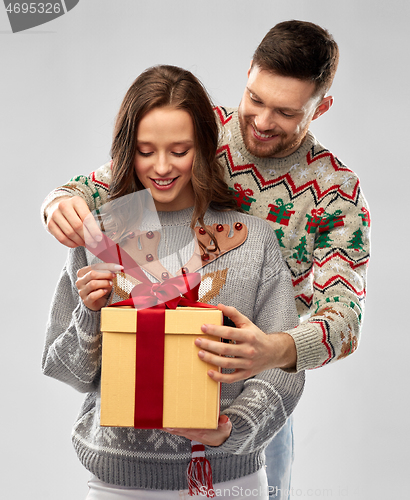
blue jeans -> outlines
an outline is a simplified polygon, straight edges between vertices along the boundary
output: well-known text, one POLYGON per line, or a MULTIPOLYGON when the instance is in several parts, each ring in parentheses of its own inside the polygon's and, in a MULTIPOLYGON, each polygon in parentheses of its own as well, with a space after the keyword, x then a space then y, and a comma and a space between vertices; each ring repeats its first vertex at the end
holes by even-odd
POLYGON ((290 497, 291 471, 294 453, 293 434, 293 416, 290 416, 284 426, 274 438, 265 450, 267 473, 270 497, 276 500, 288 500, 290 497))

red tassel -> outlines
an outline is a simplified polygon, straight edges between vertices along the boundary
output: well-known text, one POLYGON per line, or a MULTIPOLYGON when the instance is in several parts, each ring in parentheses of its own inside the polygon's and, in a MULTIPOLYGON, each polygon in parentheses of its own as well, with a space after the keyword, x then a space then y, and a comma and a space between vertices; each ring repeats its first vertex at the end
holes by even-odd
POLYGON ((201 495, 210 498, 214 498, 216 495, 213 487, 212 478, 212 469, 209 461, 205 457, 205 446, 199 442, 191 441, 192 447, 191 449, 192 457, 187 470, 187 476, 189 492, 189 496, 201 495))

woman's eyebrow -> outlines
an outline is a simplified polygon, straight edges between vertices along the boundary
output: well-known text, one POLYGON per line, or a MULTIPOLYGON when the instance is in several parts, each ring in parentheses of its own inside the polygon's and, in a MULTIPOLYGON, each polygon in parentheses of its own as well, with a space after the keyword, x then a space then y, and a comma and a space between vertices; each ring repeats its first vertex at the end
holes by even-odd
MULTIPOLYGON (((188 139, 184 140, 180 140, 171 142, 170 145, 189 145, 194 144, 194 141, 191 139, 188 139)), ((137 140, 137 144, 140 145, 150 145, 155 144, 151 141, 137 140)))

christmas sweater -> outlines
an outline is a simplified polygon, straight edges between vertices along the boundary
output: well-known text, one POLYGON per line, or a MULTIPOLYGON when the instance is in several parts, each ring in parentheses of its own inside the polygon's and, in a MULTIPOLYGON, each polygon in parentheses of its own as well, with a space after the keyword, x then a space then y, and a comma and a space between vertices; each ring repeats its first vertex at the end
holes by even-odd
MULTIPOLYGON (((294 339, 297 352, 297 371, 320 367, 345 357, 357 349, 361 330, 366 292, 366 278, 370 246, 370 214, 357 176, 329 151, 321 145, 310 131, 297 151, 284 158, 258 158, 248 152, 242 140, 236 108, 216 107, 215 112, 220 126, 219 157, 225 167, 226 181, 236 197, 238 205, 247 212, 267 221, 276 233, 282 253, 292 276, 296 304, 300 319, 300 326, 288 332, 294 339)), ((88 176, 79 176, 49 194, 43 204, 43 221, 45 209, 58 197, 78 195, 84 197, 91 211, 107 201, 111 179, 111 167, 108 163, 88 176)))
MULTIPOLYGON (((72 439, 80 460, 86 468, 104 482, 134 488, 171 490, 187 488, 186 473, 191 456, 191 445, 188 439, 170 434, 160 429, 147 430, 130 428, 100 427, 100 378, 101 354, 100 313, 87 309, 82 302, 75 285, 78 269, 99 261, 82 247, 70 250, 55 293, 48 323, 43 359, 43 373, 69 384, 79 391, 88 393, 73 429, 72 439)), ((292 328, 299 324, 290 276, 283 259, 274 233, 266 222, 235 211, 219 212, 208 210, 204 222, 216 232, 221 252, 207 261, 202 261, 199 269, 187 269, 201 273, 200 300, 216 305, 220 302, 234 306, 263 330, 273 332, 292 328), (233 232, 236 239, 235 244, 231 244, 233 232)), ((250 379, 230 384, 221 384, 221 412, 229 417, 233 425, 230 437, 219 447, 206 447, 205 455, 211 463, 214 483, 228 481, 257 471, 264 465, 264 449, 272 437, 278 432, 294 409, 302 393, 304 384, 304 372, 291 373, 276 369, 265 371, 250 379)), ((177 212, 159 212, 162 230, 157 249, 159 260, 170 276, 177 274, 181 262, 189 267, 192 236, 190 226, 193 208, 177 212), (172 258, 178 250, 179 259, 172 258)), ((113 302, 121 300, 124 292, 132 283, 125 284, 131 277, 123 275, 114 280, 113 302)), ((152 282, 158 281, 150 274, 146 274, 152 282)))

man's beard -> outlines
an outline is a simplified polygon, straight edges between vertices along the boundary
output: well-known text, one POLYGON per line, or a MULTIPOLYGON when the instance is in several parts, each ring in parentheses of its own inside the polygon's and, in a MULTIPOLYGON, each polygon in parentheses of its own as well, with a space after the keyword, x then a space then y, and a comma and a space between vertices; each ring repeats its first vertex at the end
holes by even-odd
POLYGON ((238 111, 239 122, 242 139, 248 152, 254 156, 261 158, 282 157, 287 156, 286 151, 292 151, 295 147, 299 147, 306 135, 308 130, 308 126, 306 126, 302 133, 292 137, 291 139, 286 140, 287 136, 285 133, 280 133, 276 134, 280 137, 280 141, 272 145, 259 141, 252 136, 252 131, 251 133, 248 126, 252 127, 253 121, 245 118, 238 111))

